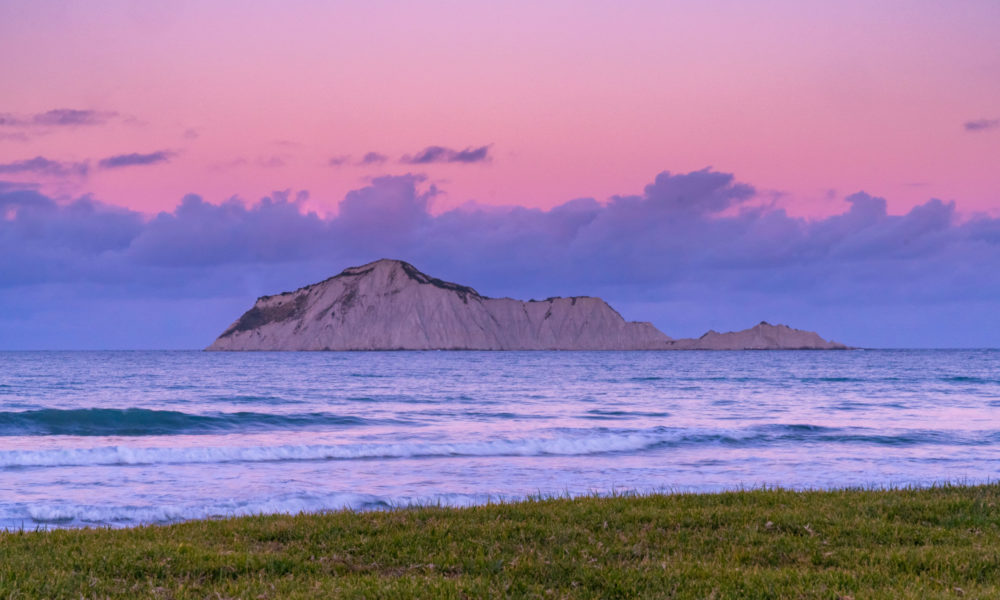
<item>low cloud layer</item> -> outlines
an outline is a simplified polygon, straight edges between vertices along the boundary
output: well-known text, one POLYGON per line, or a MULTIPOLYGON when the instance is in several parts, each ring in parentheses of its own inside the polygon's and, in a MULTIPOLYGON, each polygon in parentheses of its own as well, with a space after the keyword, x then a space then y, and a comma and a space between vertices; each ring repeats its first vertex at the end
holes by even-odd
POLYGON ((792 217, 780 209, 760 206, 755 189, 725 173, 706 170, 683 174, 660 173, 639 195, 614 197, 603 203, 583 197, 548 210, 467 205, 434 216, 428 209, 438 191, 417 175, 379 177, 343 198, 336 216, 326 218, 303 210, 306 195, 275 194, 252 205, 233 200, 216 205, 191 194, 175 210, 148 217, 85 198, 64 205, 30 189, 0 186, 0 316, 0 344, 31 347, 29 323, 39 332, 78 313, 80 337, 68 345, 202 346, 251 304, 256 296, 295 288, 329 276, 346 267, 383 257, 403 258, 435 276, 471 285, 484 294, 525 298, 580 294, 604 296, 628 318, 650 320, 671 336, 697 335, 705 330, 743 328, 763 319, 785 322, 857 345, 981 345, 1000 328, 996 299, 1000 297, 1000 220, 983 216, 962 220, 952 203, 932 199, 902 215, 888 215, 885 200, 862 192, 847 197, 844 213, 815 221, 792 217), (102 322, 92 314, 110 314, 116 302, 141 314, 144 305, 158 307, 149 323, 102 322), (176 324, 165 343, 146 338, 160 330, 164 318, 176 324))

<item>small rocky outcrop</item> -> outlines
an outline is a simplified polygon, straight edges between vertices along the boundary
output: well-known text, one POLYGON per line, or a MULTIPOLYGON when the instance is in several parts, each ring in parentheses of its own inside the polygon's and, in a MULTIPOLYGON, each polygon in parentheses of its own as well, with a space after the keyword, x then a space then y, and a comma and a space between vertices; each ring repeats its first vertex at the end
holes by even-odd
POLYGON ((679 350, 773 350, 777 349, 796 350, 806 349, 813 350, 830 350, 847 349, 848 347, 841 343, 825 340, 816 333, 792 328, 785 325, 772 325, 763 321, 750 329, 734 332, 721 333, 711 330, 697 339, 688 338, 673 340, 667 344, 668 349, 679 350))

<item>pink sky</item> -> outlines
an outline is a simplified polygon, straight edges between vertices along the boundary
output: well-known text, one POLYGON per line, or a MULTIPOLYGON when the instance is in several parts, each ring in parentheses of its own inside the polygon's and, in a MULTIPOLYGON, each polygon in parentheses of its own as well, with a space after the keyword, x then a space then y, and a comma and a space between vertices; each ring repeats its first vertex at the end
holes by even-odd
POLYGON ((819 216, 844 211, 843 197, 860 190, 887 198, 891 212, 900 213, 932 197, 956 201, 961 212, 1000 210, 1000 73, 1000 4, 996 0, 859 2, 607 2, 306 2, 0 2, 0 115, 19 122, 57 108, 117 113, 98 126, 0 126, 0 166, 41 156, 59 162, 89 162, 87 176, 0 172, 0 180, 41 182, 45 192, 69 198, 90 192, 100 200, 147 212, 173 208, 187 192, 217 203, 235 194, 252 201, 277 189, 309 190, 313 209, 333 210, 346 193, 376 174, 420 172, 448 193, 436 199, 438 211, 469 201, 549 207, 573 198, 638 193, 660 171, 686 172, 712 166, 772 194, 794 214, 819 216), (398 159, 436 144, 457 150, 489 145, 489 163, 400 165, 398 159), (170 159, 149 165, 102 170, 97 162, 109 156, 167 151, 170 159), (355 165, 370 150, 390 157, 380 165, 355 165), (349 156, 347 165, 330 167, 330 158, 349 156), (980 119, 985 126, 972 132, 963 125, 980 119))

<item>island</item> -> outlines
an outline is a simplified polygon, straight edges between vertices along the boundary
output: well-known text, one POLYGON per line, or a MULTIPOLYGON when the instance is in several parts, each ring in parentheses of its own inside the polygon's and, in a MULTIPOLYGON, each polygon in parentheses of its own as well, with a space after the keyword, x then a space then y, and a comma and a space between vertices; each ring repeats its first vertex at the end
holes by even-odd
POLYGON ((844 349, 848 346, 824 340, 818 334, 763 322, 748 330, 725 333, 709 332, 697 339, 672 339, 648 322, 629 322, 600 298, 582 296, 524 301, 483 296, 473 288, 432 278, 405 261, 384 259, 360 266, 346 269, 338 275, 291 292, 262 297, 206 349, 212 351, 489 350, 703 350, 844 349))

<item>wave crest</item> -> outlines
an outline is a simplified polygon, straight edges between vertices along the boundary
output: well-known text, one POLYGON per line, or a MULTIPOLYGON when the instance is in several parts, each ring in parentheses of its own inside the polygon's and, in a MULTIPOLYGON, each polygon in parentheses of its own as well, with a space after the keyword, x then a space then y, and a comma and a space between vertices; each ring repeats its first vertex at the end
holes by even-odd
POLYGON ((236 447, 136 447, 120 445, 78 449, 27 450, 0 451, 0 468, 109 465, 173 464, 329 460, 525 456, 580 456, 627 452, 634 453, 667 448, 711 445, 745 447, 815 444, 856 444, 880 446, 961 445, 996 444, 1000 439, 1000 432, 990 431, 954 433, 922 430, 900 430, 894 432, 864 428, 837 428, 800 424, 771 424, 736 430, 700 430, 660 427, 644 430, 573 430, 556 437, 488 440, 483 441, 289 445, 236 447))
POLYGON ((0 436, 35 436, 58 435, 93 436, 138 436, 207 434, 295 429, 321 428, 335 426, 356 426, 370 424, 374 421, 354 416, 315 412, 284 415, 252 412, 196 414, 167 410, 153 410, 138 408, 115 409, 109 408, 88 408, 84 409, 43 409, 13 412, 0 412, 0 436))

